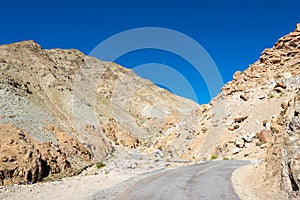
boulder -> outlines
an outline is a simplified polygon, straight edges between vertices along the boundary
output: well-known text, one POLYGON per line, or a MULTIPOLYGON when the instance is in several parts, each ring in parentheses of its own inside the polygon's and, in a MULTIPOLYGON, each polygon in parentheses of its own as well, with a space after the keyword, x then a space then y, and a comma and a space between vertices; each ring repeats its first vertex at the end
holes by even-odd
POLYGON ((259 141, 265 143, 269 142, 271 138, 271 133, 272 135, 271 131, 267 130, 261 130, 259 134, 259 141))
POLYGON ((255 133, 248 133, 244 135, 241 137, 245 140, 244 141, 249 143, 253 141, 254 137, 256 136, 255 133))

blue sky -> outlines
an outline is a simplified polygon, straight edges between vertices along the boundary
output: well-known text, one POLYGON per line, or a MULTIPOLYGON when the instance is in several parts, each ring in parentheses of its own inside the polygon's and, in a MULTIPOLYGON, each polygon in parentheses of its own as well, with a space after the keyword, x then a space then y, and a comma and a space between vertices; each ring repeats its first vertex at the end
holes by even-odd
MULTIPOLYGON (((5 44, 25 40, 33 39, 45 48, 75 48, 87 54, 104 40, 120 32, 139 27, 162 27, 178 31, 192 38, 204 47, 216 64, 225 82, 230 81, 234 72, 238 70, 244 70, 252 63, 258 59, 262 50, 271 46, 282 36, 295 29, 296 24, 300 22, 300 0, 277 1, 247 0, 243 1, 233 0, 214 0, 208 1, 194 0, 178 1, 180 0, 164 1, 160 0, 144 1, 131 0, 127 1, 116 0, 104 1, 73 1, 15 1, 1 1, 0 24, 0 44, 5 44)), ((148 50, 132 52, 119 58, 117 62, 127 67, 132 68, 142 64, 155 62, 168 65, 182 73, 191 84, 196 94, 194 100, 200 103, 208 103, 211 97, 208 93, 207 87, 199 75, 195 75, 189 63, 177 56, 167 52, 148 49, 148 50)), ((192 98, 183 92, 180 95, 192 98)))

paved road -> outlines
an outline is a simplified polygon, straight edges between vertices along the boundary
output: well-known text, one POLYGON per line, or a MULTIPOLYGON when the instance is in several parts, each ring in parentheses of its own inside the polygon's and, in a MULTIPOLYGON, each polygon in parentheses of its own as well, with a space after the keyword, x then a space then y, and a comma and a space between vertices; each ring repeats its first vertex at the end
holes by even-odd
POLYGON ((117 199, 127 200, 197 200, 201 199, 206 200, 232 200, 239 199, 232 186, 231 179, 232 172, 237 168, 250 163, 247 161, 210 161, 204 163, 160 172, 140 180, 135 183, 126 190, 118 195, 117 199))

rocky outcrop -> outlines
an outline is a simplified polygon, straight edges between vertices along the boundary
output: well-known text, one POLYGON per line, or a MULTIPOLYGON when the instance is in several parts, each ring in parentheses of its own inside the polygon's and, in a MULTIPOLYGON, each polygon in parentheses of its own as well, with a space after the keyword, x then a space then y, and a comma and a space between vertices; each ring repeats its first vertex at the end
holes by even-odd
MULTIPOLYGON (((297 28, 296 30, 285 36, 279 39, 275 44, 273 48, 266 49, 262 52, 260 57, 258 61, 253 64, 249 66, 249 68, 242 72, 238 71, 233 76, 233 80, 227 83, 222 89, 222 94, 225 96, 231 95, 235 93, 247 91, 265 83, 273 79, 277 79, 278 82, 274 84, 276 90, 283 93, 287 86, 285 85, 284 81, 286 78, 290 78, 298 74, 298 70, 297 66, 300 62, 299 60, 300 54, 299 45, 300 47, 300 32, 297 28)), ((244 94, 240 97, 245 100, 244 94)))
POLYGON ((48 177, 59 174, 67 176, 72 174, 72 168, 65 154, 60 147, 50 142, 41 143, 22 131, 7 124, 0 125, 0 185, 28 183, 34 183, 48 177))
POLYGON ((300 152, 299 150, 300 146, 299 142, 300 138, 299 132, 300 128, 298 112, 300 104, 300 91, 298 91, 289 101, 287 104, 282 106, 282 109, 279 115, 273 118, 271 125, 271 134, 270 141, 267 148, 268 149, 266 158, 265 159, 265 167, 266 175, 264 178, 266 183, 269 183, 274 188, 282 191, 288 194, 289 199, 299 199, 300 176, 299 163, 300 157, 300 152))
POLYGON ((281 186, 292 196, 299 196, 300 195, 299 191, 300 187, 300 132, 300 115, 299 117, 300 109, 300 91, 298 91, 294 98, 289 102, 289 107, 283 111, 279 117, 283 120, 283 124, 281 124, 283 129, 283 142, 282 147, 283 145, 282 162, 282 170, 281 172, 283 181, 281 186))

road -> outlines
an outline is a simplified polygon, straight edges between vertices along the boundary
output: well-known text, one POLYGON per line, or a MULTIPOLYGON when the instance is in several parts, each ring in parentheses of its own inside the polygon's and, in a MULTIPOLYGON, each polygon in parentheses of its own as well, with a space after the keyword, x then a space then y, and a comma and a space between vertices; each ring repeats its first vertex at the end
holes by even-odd
POLYGON ((197 200, 201 199, 206 200, 234 200, 239 198, 233 188, 231 180, 232 172, 239 167, 250 163, 247 161, 209 161, 204 163, 185 167, 168 170, 164 170, 153 175, 151 175, 143 179, 139 180, 117 196, 117 199, 124 200, 197 200))

